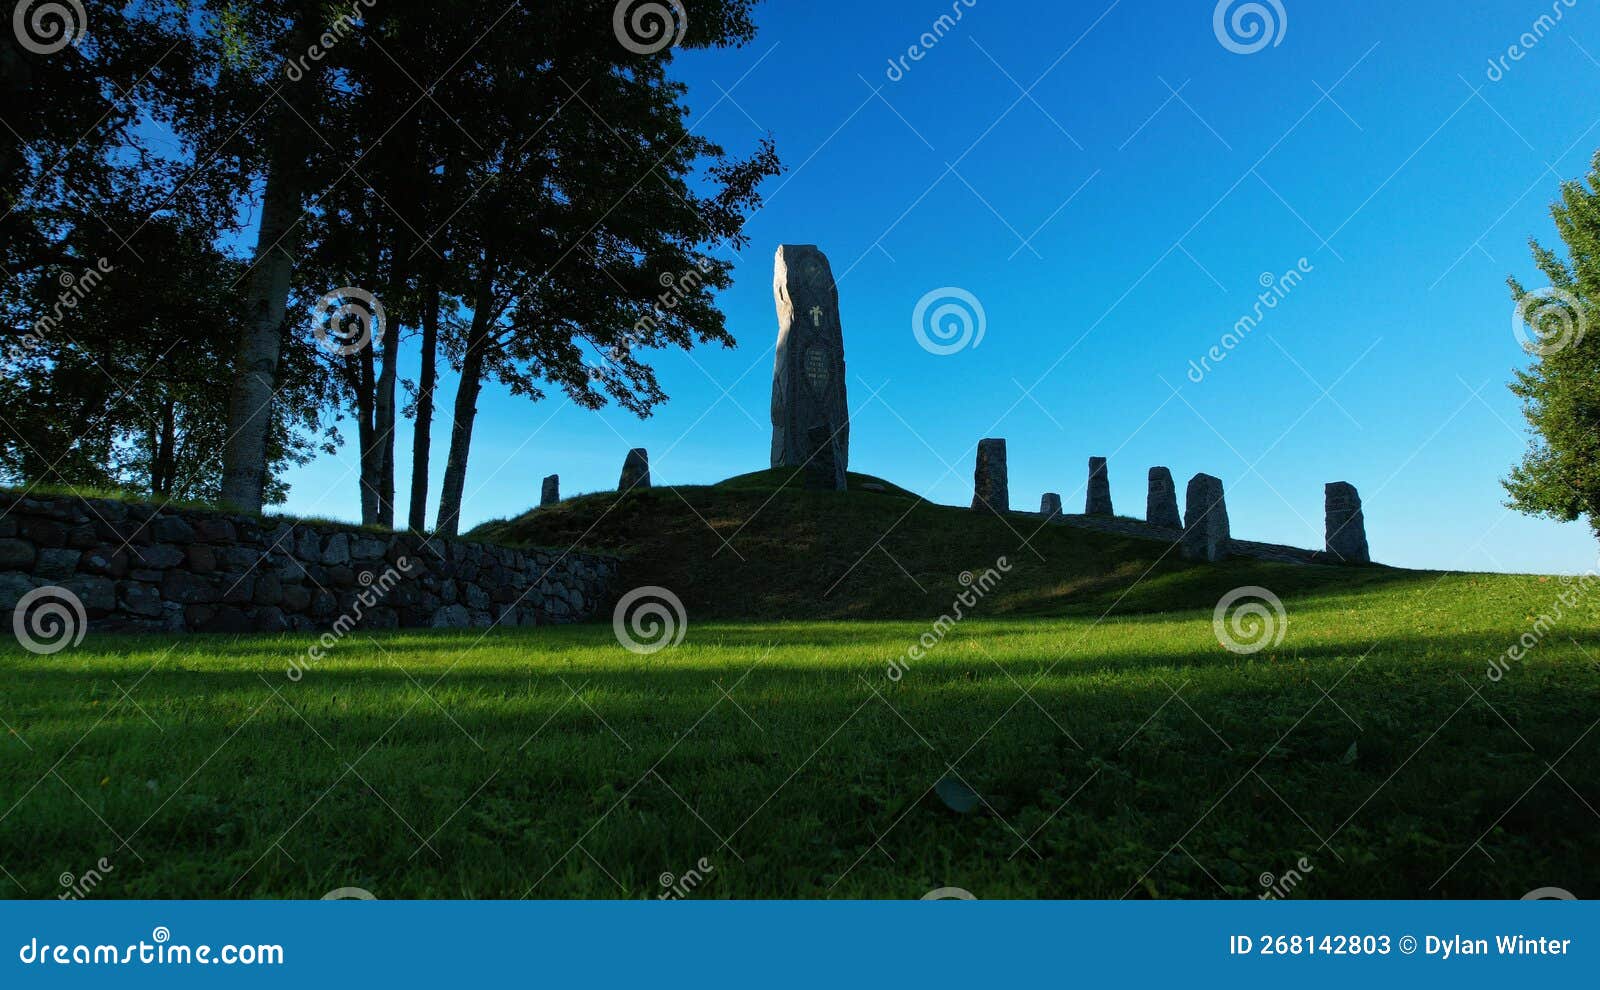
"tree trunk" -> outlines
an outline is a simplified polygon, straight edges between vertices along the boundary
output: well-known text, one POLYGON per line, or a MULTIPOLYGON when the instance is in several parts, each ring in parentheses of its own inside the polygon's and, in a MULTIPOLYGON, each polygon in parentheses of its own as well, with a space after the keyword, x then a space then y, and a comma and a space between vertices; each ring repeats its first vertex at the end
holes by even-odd
POLYGON ((153 452, 151 474, 151 490, 153 495, 171 497, 176 473, 176 429, 174 403, 170 398, 160 405, 160 419, 153 452))
POLYGON ((481 288, 477 297, 474 315, 462 364, 461 377, 455 401, 451 440, 442 486, 436 532, 447 537, 457 535, 472 431, 476 412, 476 402, 481 390, 485 351, 489 342, 489 325, 492 321, 492 298, 486 288, 481 288))
POLYGON ((304 183, 304 165, 297 146, 280 134, 267 175, 259 232, 246 299, 246 314, 242 322, 233 361, 229 403, 228 435, 223 452, 222 500, 246 512, 260 512, 266 482, 268 437, 293 261, 286 242, 299 217, 304 183))
POLYGON ((416 405, 413 443, 409 525, 412 530, 420 532, 426 528, 426 516, 430 446, 436 372, 435 366, 440 302, 437 289, 430 283, 424 289, 422 318, 421 367, 416 405))
MULTIPOLYGON (((398 319, 391 317, 385 320, 382 339, 383 365, 377 384, 374 412, 375 441, 378 449, 375 456, 377 473, 375 478, 377 502, 377 520, 379 525, 392 529, 395 521, 395 471, 394 454, 397 419, 396 398, 401 330, 398 319)), ((391 295, 393 301, 398 302, 404 284, 396 280, 391 295)))
POLYGON ((375 399, 374 358, 371 345, 352 358, 352 369, 355 385, 358 426, 358 478, 362 525, 376 525, 378 520, 378 498, 377 477, 379 464, 374 415, 375 399))

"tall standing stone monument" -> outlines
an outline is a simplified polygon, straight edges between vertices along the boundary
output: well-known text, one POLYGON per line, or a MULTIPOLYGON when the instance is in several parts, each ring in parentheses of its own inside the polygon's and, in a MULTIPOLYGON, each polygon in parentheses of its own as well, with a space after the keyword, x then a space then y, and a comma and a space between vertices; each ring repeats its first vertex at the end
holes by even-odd
POLYGON ((1149 471, 1146 516, 1146 522, 1152 525, 1182 530, 1183 526, 1179 513, 1174 480, 1170 470, 1165 467, 1152 467, 1149 471))
POLYGON ((1106 457, 1090 457, 1089 462, 1089 473, 1085 513, 1091 515, 1110 516, 1114 514, 1109 485, 1106 457))
POLYGON ((1190 481, 1187 488, 1185 525, 1181 545, 1182 555, 1188 560, 1217 562, 1228 558, 1229 524, 1221 478, 1198 473, 1190 481))
POLYGON ((832 490, 845 490, 848 461, 849 428, 844 355, 837 287, 827 258, 813 245, 780 245, 775 258, 774 292, 779 324, 771 404, 772 434, 771 467, 803 467, 818 453, 818 459, 832 462, 832 490))
POLYGON ((1325 485, 1325 553, 1344 563, 1370 563, 1370 555, 1364 527, 1364 516, 1360 497, 1355 487, 1345 482, 1336 482, 1325 485))
POLYGON ((978 443, 974 482, 973 509, 989 508, 998 513, 1009 512, 1009 496, 1006 454, 1006 441, 1002 439, 982 439, 978 443))
POLYGON ((645 448, 633 448, 626 456, 619 482, 618 491, 625 493, 635 488, 646 489, 651 487, 648 453, 645 448))
POLYGON ((559 490, 559 476, 554 474, 544 478, 542 483, 540 507, 556 504, 560 501, 559 490))
POLYGON ((1040 512, 1047 520, 1054 519, 1062 515, 1062 502, 1059 493, 1046 493, 1042 495, 1040 512))

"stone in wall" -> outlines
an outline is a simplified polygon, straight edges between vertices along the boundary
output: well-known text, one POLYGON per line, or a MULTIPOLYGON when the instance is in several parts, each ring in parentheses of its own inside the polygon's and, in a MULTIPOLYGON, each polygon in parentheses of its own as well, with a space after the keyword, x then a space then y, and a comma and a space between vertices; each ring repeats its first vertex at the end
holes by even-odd
POLYGON ((1114 515, 1109 483, 1106 457, 1090 457, 1089 462, 1089 475, 1087 488, 1085 514, 1089 515, 1108 516, 1114 515))
POLYGON ((1146 522, 1152 525, 1175 529, 1183 529, 1183 524, 1179 512, 1174 480, 1170 470, 1165 467, 1152 467, 1149 471, 1146 516, 1146 522))
POLYGON ((634 448, 627 454, 619 482, 618 491, 625 493, 634 489, 647 489, 651 487, 648 453, 645 448, 634 448))
POLYGON ((1061 496, 1057 493, 1046 493, 1042 496, 1040 512, 1047 520, 1055 518, 1062 514, 1062 505, 1061 496))
POLYGON ((556 504, 560 501, 559 488, 559 475, 553 474, 542 479, 540 506, 544 507, 556 504))
POLYGON ((1364 525, 1364 516, 1361 499, 1355 487, 1345 482, 1336 482, 1325 485, 1325 550, 1329 556, 1342 563, 1362 564, 1370 563, 1370 555, 1364 525))
POLYGON ((978 442, 974 482, 974 495, 972 507, 977 509, 986 507, 996 512, 1009 512, 1009 500, 1006 445, 1005 439, 983 439, 978 442))
POLYGON ((1181 549, 1184 558, 1194 561, 1216 562, 1227 558, 1230 529, 1221 479, 1201 473, 1194 476, 1188 484, 1186 495, 1186 513, 1181 549))

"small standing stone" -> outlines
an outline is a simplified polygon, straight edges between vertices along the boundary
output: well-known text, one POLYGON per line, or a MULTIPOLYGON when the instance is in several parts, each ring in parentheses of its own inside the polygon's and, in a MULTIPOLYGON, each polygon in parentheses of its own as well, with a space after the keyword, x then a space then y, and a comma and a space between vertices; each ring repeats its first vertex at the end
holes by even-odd
POLYGON ((541 507, 555 504, 560 501, 559 488, 559 476, 554 474, 544 478, 542 483, 541 498, 540 503, 541 507))
POLYGON ((1179 513, 1174 480, 1170 470, 1165 467, 1152 467, 1149 472, 1146 520, 1148 524, 1174 529, 1183 529, 1183 524, 1179 513))
POLYGON ((1183 556, 1188 560, 1216 562, 1227 558, 1230 533, 1222 480, 1206 474, 1196 474, 1187 486, 1185 524, 1181 547, 1183 556))
POLYGON ((651 487, 651 483, 647 449, 643 448, 633 448, 627 455, 619 482, 619 491, 625 493, 636 488, 647 489, 651 487))
POLYGON ((1062 504, 1060 495, 1056 493, 1046 493, 1042 496, 1040 513, 1048 520, 1058 517, 1062 514, 1062 504))
POLYGON ((1085 512, 1089 515, 1109 516, 1114 515, 1109 483, 1106 457, 1090 457, 1089 462, 1089 476, 1085 512))
POLYGON ((1325 547, 1327 554, 1344 563, 1361 564, 1370 563, 1370 555, 1364 527, 1364 517, 1361 500, 1356 488, 1344 481, 1325 485, 1325 547))
POLYGON ((984 439, 979 441, 974 479, 974 497, 972 507, 976 509, 987 507, 996 512, 1009 512, 1009 497, 1006 452, 1006 441, 1002 439, 984 439))

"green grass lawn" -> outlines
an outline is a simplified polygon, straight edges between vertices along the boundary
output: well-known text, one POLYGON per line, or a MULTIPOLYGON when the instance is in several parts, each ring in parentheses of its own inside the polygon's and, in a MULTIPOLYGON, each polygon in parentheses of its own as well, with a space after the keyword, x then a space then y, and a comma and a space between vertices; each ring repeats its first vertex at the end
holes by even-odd
POLYGON ((1545 885, 1600 896, 1600 730, 1600 609, 1586 597, 1496 684, 1484 672, 1567 588, 1555 579, 1285 568, 1238 563, 1169 574, 1165 585, 1185 606, 1143 588, 1104 622, 1084 614, 993 614, 964 621, 896 684, 885 669, 930 628, 928 620, 779 622, 701 618, 693 600, 684 644, 647 657, 621 650, 608 624, 515 631, 352 635, 295 683, 284 672, 308 645, 304 637, 117 639, 96 636, 55 657, 0 652, 0 887, 11 897, 53 898, 103 859, 111 867, 92 897, 312 897, 353 885, 385 898, 658 897, 664 875, 702 874, 694 897, 918 897, 935 887, 960 886, 981 897, 1258 897, 1263 874, 1301 873, 1292 897, 1515 897, 1545 885), (1263 583, 1284 595, 1289 619, 1283 644, 1246 657, 1222 649, 1211 625, 1214 590, 1263 583))

